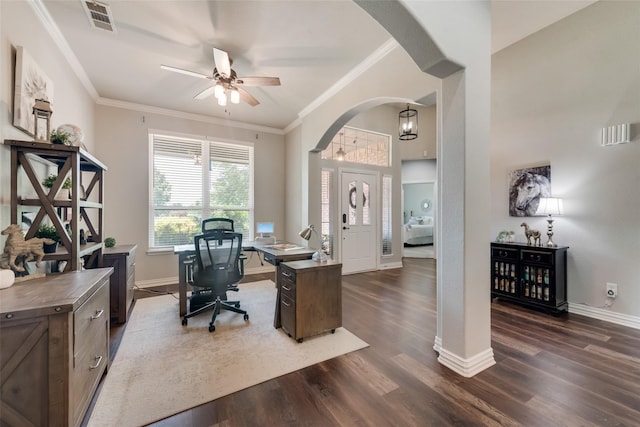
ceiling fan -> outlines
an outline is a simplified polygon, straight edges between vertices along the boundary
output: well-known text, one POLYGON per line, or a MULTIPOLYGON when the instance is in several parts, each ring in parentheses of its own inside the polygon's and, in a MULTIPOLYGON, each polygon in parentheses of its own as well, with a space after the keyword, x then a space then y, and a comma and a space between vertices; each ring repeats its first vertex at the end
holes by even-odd
POLYGON ((211 75, 204 74, 179 68, 166 65, 160 65, 161 69, 210 80, 216 82, 199 93, 193 98, 199 100, 204 99, 214 94, 217 100, 219 105, 226 106, 228 97, 232 103, 237 104, 242 100, 252 106, 258 105, 259 101, 251 94, 239 86, 279 86, 281 83, 279 77, 237 77, 236 73, 231 67, 233 62, 226 51, 215 48, 213 48, 213 53, 215 66, 211 75))

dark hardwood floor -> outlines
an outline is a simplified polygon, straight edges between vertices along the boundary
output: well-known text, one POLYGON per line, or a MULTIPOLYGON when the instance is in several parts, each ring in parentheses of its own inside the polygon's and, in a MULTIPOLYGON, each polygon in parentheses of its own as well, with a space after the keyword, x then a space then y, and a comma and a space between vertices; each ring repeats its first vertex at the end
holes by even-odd
MULTIPOLYGON (((369 343, 369 347, 266 382, 186 411, 154 424, 161 427, 242 426, 523 426, 640 426, 640 331, 573 314, 555 317, 498 301, 492 302, 492 344, 497 364, 470 379, 461 377, 439 364, 432 348, 436 331, 435 260, 404 258, 405 268, 343 276, 343 326, 369 343)), ((120 341, 124 327, 112 327, 112 355, 120 341)), ((272 279, 272 275, 246 276, 245 280, 272 279)))

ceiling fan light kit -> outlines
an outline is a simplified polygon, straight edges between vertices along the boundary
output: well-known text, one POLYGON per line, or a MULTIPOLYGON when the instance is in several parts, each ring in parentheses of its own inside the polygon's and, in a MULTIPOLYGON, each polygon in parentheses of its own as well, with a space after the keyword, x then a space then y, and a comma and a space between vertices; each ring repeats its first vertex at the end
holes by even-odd
POLYGON ((187 75, 194 77, 207 79, 216 82, 213 86, 206 88, 196 95, 194 99, 199 100, 207 98, 213 94, 220 106, 226 106, 228 101, 234 104, 240 104, 240 99, 252 106, 256 106, 260 103, 255 97, 245 90, 238 87, 239 85, 252 86, 277 86, 281 85, 279 77, 246 77, 238 78, 236 72, 231 67, 232 61, 229 57, 228 53, 217 48, 213 48, 213 53, 215 65, 212 75, 208 75, 200 73, 166 65, 160 65, 161 69, 187 75))

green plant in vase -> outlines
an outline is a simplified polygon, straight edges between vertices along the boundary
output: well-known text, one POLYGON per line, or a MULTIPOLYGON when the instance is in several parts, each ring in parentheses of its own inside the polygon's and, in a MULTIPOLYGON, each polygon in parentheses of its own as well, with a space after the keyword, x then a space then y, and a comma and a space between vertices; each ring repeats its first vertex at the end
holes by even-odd
POLYGON ((71 142, 70 138, 71 136, 68 132, 56 129, 52 131, 50 135, 50 139, 51 143, 56 144, 66 145, 68 146, 72 145, 71 142))
MULTIPOLYGON (((57 179, 57 175, 49 175, 42 183, 43 187, 49 188, 53 187, 54 184, 57 179)), ((64 182, 62 188, 65 189, 70 189, 72 185, 71 178, 67 177, 64 182)))
POLYGON ((115 238, 111 237, 107 237, 106 239, 105 237, 104 243, 105 247, 110 248, 115 246, 116 245, 116 241, 115 238))
POLYGON ((34 237, 46 239, 51 239, 55 243, 49 244, 43 243, 43 248, 45 253, 53 253, 56 249, 60 238, 54 225, 42 224, 39 228, 34 237))
MULTIPOLYGON (((46 188, 51 189, 57 179, 57 176, 52 174, 53 175, 50 175, 42 181, 42 185, 46 188)), ((64 182, 62 186, 62 189, 66 190, 70 190, 72 186, 72 182, 70 177, 67 177, 64 182)))

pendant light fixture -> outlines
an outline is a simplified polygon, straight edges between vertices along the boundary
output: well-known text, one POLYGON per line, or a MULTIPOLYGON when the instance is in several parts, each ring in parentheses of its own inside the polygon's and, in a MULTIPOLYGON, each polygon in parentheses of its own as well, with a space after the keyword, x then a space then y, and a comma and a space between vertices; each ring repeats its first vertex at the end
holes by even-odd
POLYGON ((343 147, 344 140, 343 133, 344 132, 340 132, 340 144, 339 148, 336 153, 336 160, 340 161, 344 161, 344 160, 346 153, 343 147))
POLYGON ((407 103, 407 108, 399 112, 399 139, 404 141, 405 140, 412 140, 417 138, 418 124, 418 119, 417 110, 412 108, 407 103))

